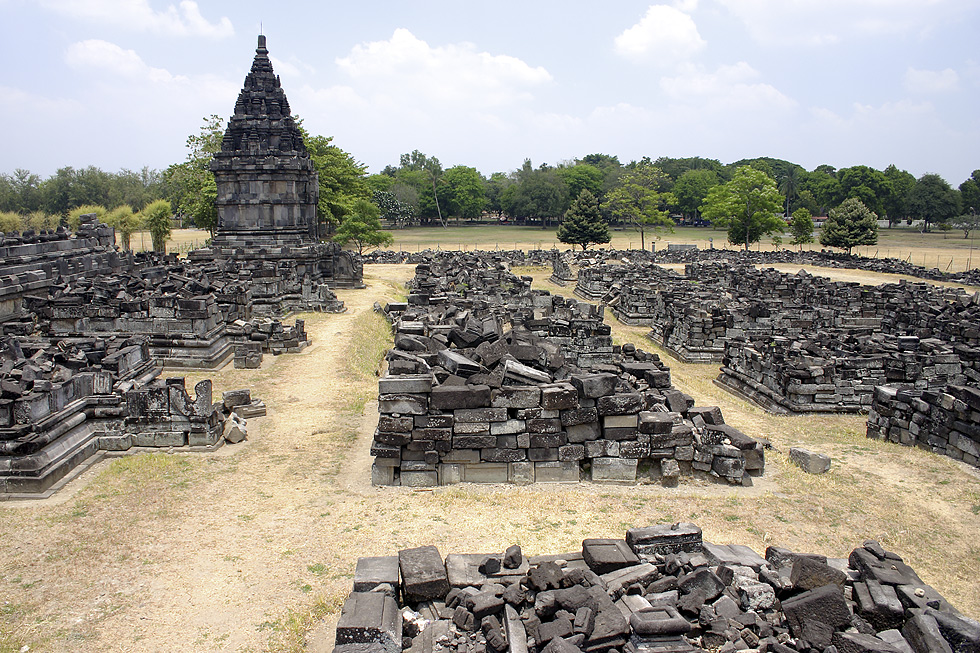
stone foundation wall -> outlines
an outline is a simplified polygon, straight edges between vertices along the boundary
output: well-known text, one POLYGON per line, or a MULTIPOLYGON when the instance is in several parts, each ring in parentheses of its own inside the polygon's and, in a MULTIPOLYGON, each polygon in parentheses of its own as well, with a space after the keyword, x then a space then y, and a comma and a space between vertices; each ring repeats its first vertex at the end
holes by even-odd
POLYGON ((882 386, 875 389, 873 402, 870 408, 867 427, 867 437, 912 446, 916 446, 980 467, 980 389, 975 386, 948 385, 940 388, 928 390, 910 389, 891 386, 882 386))

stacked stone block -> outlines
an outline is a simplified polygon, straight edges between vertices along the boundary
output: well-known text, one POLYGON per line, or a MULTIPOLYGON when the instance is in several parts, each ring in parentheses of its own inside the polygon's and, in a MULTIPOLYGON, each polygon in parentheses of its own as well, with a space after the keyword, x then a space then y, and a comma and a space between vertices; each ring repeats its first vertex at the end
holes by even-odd
POLYGON ((869 411, 867 430, 867 437, 912 446, 916 446, 980 467, 980 390, 976 386, 948 385, 937 389, 922 390, 885 386, 875 387, 874 400, 869 411))

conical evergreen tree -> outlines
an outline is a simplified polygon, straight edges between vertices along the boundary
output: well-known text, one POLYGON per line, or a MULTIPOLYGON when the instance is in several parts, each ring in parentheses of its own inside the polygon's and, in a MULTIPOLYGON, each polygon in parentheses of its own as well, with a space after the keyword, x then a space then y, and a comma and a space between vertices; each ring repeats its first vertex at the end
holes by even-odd
POLYGON ((871 211, 858 198, 848 198, 839 206, 831 211, 821 230, 820 241, 822 245, 844 249, 849 255, 853 246, 860 246, 873 245, 877 243, 877 215, 871 211))
POLYGON ((603 219, 599 210, 596 198, 589 190, 583 189, 579 196, 573 201, 571 206, 565 214, 564 219, 557 232, 557 237, 560 242, 573 245, 581 245, 584 252, 590 244, 604 244, 610 242, 611 236, 608 226, 603 219))

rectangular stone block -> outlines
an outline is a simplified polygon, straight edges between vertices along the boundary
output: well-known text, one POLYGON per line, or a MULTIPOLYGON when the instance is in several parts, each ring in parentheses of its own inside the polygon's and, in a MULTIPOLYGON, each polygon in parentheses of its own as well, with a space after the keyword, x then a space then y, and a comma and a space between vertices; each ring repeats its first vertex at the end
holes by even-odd
POLYGON ((433 378, 431 374, 417 375, 407 375, 383 376, 379 381, 379 394, 401 394, 405 393, 414 394, 422 394, 430 392, 432 388, 433 378))
POLYGON ((441 415, 418 415, 413 418, 415 428, 450 428, 454 427, 454 420, 453 415, 447 414, 441 415))
POLYGON ((354 592, 345 602, 336 628, 336 644, 339 646, 351 644, 369 644, 379 646, 384 653, 400 653, 402 649, 402 617, 396 601, 391 597, 379 592, 354 592))
POLYGON ((379 396, 379 412, 386 414, 409 415, 424 415, 428 410, 428 395, 424 394, 384 394, 379 396))
POLYGON ((497 446, 497 437, 489 434, 483 435, 459 435, 453 436, 452 443, 453 449, 474 449, 491 448, 497 446))
POLYGON ((435 487, 439 485, 438 479, 438 475, 436 471, 405 471, 403 470, 400 475, 400 479, 402 487, 435 487))
POLYGON ((640 412, 644 407, 644 401, 642 396, 637 393, 625 393, 623 394, 616 394, 598 398, 596 405, 598 411, 600 415, 616 415, 635 414, 640 412))
POLYGON ((508 468, 508 481, 513 484, 520 485, 526 485, 535 483, 535 470, 534 463, 530 462, 521 461, 517 462, 509 463, 508 468))
POLYGON ((530 434, 530 447, 535 448, 547 448, 563 446, 566 442, 565 433, 545 433, 543 434, 530 434))
POLYGON ((507 408, 494 407, 492 408, 459 409, 454 411, 453 415, 457 423, 488 422, 500 422, 508 420, 507 408))
POLYGON ((494 435, 503 435, 514 434, 526 431, 527 427, 525 420, 511 419, 504 421, 490 423, 490 433, 494 435))
POLYGON ((675 524, 661 524, 645 527, 628 529, 625 540, 636 554, 652 555, 657 554, 664 555, 673 554, 681 552, 694 553, 700 552, 702 548, 702 529, 696 525, 691 523, 679 523, 675 524))
POLYGON ((410 433, 414 426, 414 421, 412 417, 394 417, 390 415, 381 415, 379 418, 378 431, 389 432, 410 433))
POLYGON ((639 432, 647 434, 669 434, 674 424, 674 416, 669 413, 649 411, 644 411, 639 414, 639 432))
POLYGON ((376 462, 372 464, 372 486, 390 486, 395 484, 395 468, 391 466, 380 465, 376 462))
POLYGON ((635 483, 638 463, 638 459, 608 458, 594 458, 592 461, 592 482, 623 483, 635 483))
POLYGON ((411 603, 429 600, 444 600, 450 588, 447 574, 442 557, 435 546, 425 546, 416 548, 398 551, 399 566, 402 582, 402 590, 405 601, 411 603))
POLYGON ((434 408, 440 410, 473 409, 472 408, 490 407, 490 387, 486 385, 444 385, 433 388, 429 395, 430 405, 434 408))
POLYGON ((598 420, 598 412, 594 407, 560 410, 560 416, 561 424, 566 427, 584 424, 593 423, 598 420))
POLYGON ((511 449, 491 448, 491 449, 481 449, 481 459, 486 462, 506 463, 520 461, 527 459, 526 451, 521 449, 511 449))
POLYGON ((353 592, 368 592, 383 584, 390 585, 394 591, 398 590, 400 582, 398 555, 390 556, 368 557, 360 557, 356 564, 353 587, 353 592))
POLYGON ((568 383, 555 383, 557 384, 541 385, 541 407, 547 410, 564 410, 576 408, 578 405, 578 393, 574 387, 568 383))
POLYGON ((535 475, 535 480, 537 483, 560 482, 579 482, 581 473, 579 463, 575 461, 561 461, 559 462, 540 462, 534 463, 535 475))
POLYGON ((474 464, 468 464, 464 467, 463 474, 463 479, 465 482, 478 483, 507 483, 509 479, 509 467, 507 463, 498 463, 483 462, 474 464))
POLYGON ((637 429, 638 419, 637 414, 628 414, 626 415, 607 415, 602 417, 602 425, 604 429, 613 428, 624 428, 637 429))
POLYGON ((440 463, 437 468, 438 480, 439 485, 450 485, 462 482, 463 472, 463 465, 458 463, 440 463))
POLYGON ((574 443, 583 443, 601 438, 601 429, 597 421, 592 423, 582 424, 565 427, 566 435, 569 442, 574 443))
POLYGON ((561 431, 561 424, 560 419, 535 418, 526 421, 527 431, 532 434, 539 433, 539 434, 548 433, 557 433, 561 431))
POLYGON ((490 422, 473 422, 471 423, 457 423, 453 425, 452 431, 454 435, 469 435, 490 434, 490 422))
POLYGON ((491 406, 502 408, 533 408, 540 405, 541 390, 535 386, 505 386, 493 390, 491 393, 491 406))

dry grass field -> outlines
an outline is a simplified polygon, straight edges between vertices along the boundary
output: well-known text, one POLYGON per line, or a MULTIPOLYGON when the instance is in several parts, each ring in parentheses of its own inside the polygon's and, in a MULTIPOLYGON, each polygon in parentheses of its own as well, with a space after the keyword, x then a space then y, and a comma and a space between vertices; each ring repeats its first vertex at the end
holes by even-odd
MULTIPOLYGON (((765 476, 746 489, 688 479, 672 490, 656 486, 545 485, 526 487, 465 485, 422 490, 371 487, 369 445, 376 420, 377 372, 390 336, 387 326, 371 309, 374 301, 401 297, 413 266, 366 266, 366 290, 339 290, 348 313, 303 315, 314 345, 302 353, 266 358, 260 370, 225 369, 188 375, 188 388, 199 378, 212 377, 216 392, 245 387, 268 404, 268 416, 249 421, 249 440, 211 454, 158 453, 103 460, 49 501, 0 504, 0 651, 330 651, 334 624, 359 556, 393 554, 402 548, 435 543, 442 553, 499 551, 516 542, 531 554, 578 550, 584 537, 621 537, 628 527, 681 520, 698 523, 709 541, 746 544, 761 552, 771 544, 843 557, 868 537, 897 552, 966 614, 980 618, 980 542, 980 473, 943 457, 865 439, 863 418, 856 416, 774 417, 712 385, 717 367, 670 362, 675 385, 695 396, 699 405, 720 405, 729 424, 771 441, 765 476), (802 444, 833 456, 831 472, 809 477, 788 463, 788 448, 802 444)), ((616 339, 656 351, 641 328, 624 327, 607 315, 616 339)), ((550 269, 519 269, 534 276, 537 285, 567 296, 572 291, 547 284, 550 269)))

